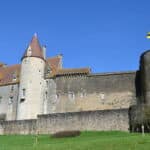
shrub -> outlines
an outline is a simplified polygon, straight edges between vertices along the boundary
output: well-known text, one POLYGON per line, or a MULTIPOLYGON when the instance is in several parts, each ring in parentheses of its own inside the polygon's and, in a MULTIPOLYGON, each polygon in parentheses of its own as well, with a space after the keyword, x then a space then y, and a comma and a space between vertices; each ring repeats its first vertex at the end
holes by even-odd
POLYGON ((80 135, 82 133, 80 131, 76 130, 72 131, 63 131, 57 132, 53 134, 52 135, 53 138, 58 138, 71 137, 75 137, 80 135))

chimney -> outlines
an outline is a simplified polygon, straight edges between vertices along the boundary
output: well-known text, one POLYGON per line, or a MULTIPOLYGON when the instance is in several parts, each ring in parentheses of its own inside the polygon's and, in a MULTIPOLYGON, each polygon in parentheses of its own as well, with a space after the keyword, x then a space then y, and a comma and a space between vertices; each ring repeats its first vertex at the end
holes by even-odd
POLYGON ((44 59, 46 59, 46 46, 42 46, 43 54, 44 59))
POLYGON ((59 68, 62 69, 63 67, 63 63, 62 58, 63 60, 63 54, 60 54, 56 57, 60 58, 59 68))

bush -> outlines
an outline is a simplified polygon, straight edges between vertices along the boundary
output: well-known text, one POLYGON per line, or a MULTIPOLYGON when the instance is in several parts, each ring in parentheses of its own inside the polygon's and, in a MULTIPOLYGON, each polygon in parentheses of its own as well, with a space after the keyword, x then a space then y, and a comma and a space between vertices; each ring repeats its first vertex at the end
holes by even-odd
POLYGON ((80 135, 82 133, 80 131, 76 130, 72 131, 63 131, 57 132, 53 134, 52 135, 53 138, 58 138, 71 137, 75 137, 80 135))

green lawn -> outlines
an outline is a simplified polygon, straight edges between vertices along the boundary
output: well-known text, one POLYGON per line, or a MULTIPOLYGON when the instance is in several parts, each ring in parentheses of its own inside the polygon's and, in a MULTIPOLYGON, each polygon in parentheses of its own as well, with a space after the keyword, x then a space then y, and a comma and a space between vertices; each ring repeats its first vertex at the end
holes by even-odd
POLYGON ((143 136, 140 134, 134 134, 123 132, 83 132, 80 136, 72 138, 68 138, 54 139, 47 135, 39 135, 38 138, 37 145, 35 136, 31 135, 24 135, 26 136, 20 135, 16 135, 18 136, 12 135, 4 136, 0 136, 0 150, 150 150, 150 134, 145 134, 147 135, 143 136))

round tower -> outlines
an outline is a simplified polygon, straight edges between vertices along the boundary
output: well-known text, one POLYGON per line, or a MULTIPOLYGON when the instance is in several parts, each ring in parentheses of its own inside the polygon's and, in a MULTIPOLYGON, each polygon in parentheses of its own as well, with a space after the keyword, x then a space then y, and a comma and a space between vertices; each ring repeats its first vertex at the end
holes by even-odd
POLYGON ((141 87, 142 92, 141 90, 142 94, 142 102, 146 104, 146 105, 150 105, 150 50, 149 50, 145 52, 141 55, 140 61, 140 65, 141 79, 141 86, 142 88, 141 87))
POLYGON ((37 35, 34 35, 31 41, 22 58, 20 78, 20 83, 19 92, 18 103, 17 120, 30 119, 36 119, 38 114, 42 114, 43 108, 42 109, 43 103, 43 96, 44 78, 45 62, 42 48, 41 47, 38 40, 37 35))

